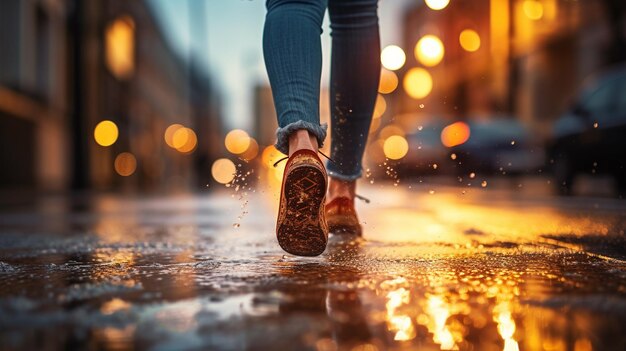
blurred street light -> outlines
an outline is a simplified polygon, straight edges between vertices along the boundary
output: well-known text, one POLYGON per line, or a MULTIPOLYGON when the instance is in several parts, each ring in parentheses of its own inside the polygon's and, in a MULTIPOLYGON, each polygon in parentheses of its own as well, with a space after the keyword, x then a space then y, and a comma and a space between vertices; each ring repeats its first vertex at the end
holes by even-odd
POLYGON ((230 183, 234 178, 236 174, 236 167, 234 163, 230 160, 226 158, 217 159, 213 164, 211 168, 211 172, 213 177, 218 183, 225 184, 230 183))
POLYGON ((197 138, 196 134, 193 130, 189 128, 184 127, 177 129, 172 138, 172 143, 177 150, 182 153, 189 153, 193 151, 197 145, 197 138))
POLYGON ((465 29, 460 33, 459 40, 461 47, 465 50, 469 52, 474 52, 479 49, 481 44, 480 37, 477 32, 471 29, 465 29))
POLYGON ((428 71, 422 68, 411 68, 406 74, 403 81, 403 86, 407 94, 411 97, 415 99, 421 99, 429 95, 432 89, 433 85, 432 77, 428 71))
POLYGON ((173 124, 169 126, 168 127, 164 134, 164 139, 167 145, 172 148, 176 148, 173 143, 173 137, 177 130, 181 129, 179 128, 184 128, 184 126, 180 124, 173 124))
POLYGON ((441 135, 441 140, 444 146, 449 147, 460 145, 464 143, 469 139, 470 135, 470 128, 466 123, 462 122, 456 122, 447 126, 442 130, 441 135))
POLYGON ((406 60, 406 55, 402 48, 395 45, 389 45, 382 50, 381 55, 381 62, 384 67, 389 70, 394 71, 400 69, 404 64, 406 60))
POLYGON ((236 155, 244 153, 248 148, 250 144, 250 138, 247 132, 240 129, 234 129, 227 134, 225 138, 225 145, 228 151, 236 155))
POLYGON ((126 177, 131 175, 135 172, 137 164, 136 159, 134 155, 128 152, 123 152, 118 155, 115 159, 114 164, 115 171, 120 175, 126 177))
POLYGON ((441 10, 445 8, 449 4, 450 0, 425 0, 426 5, 430 8, 434 10, 441 10))
POLYGON ((534 20, 538 20, 542 18, 544 10, 541 2, 536 0, 525 0, 523 3, 523 10, 525 14, 529 19, 534 20))
POLYGON ((381 73, 379 85, 378 92, 382 94, 388 94, 394 92, 398 85, 398 78, 396 74, 392 71, 382 68, 381 73))
POLYGON ((434 35, 425 35, 418 41, 415 47, 414 52, 416 59, 424 65, 430 67, 435 66, 440 63, 443 58, 444 54, 444 49, 442 41, 438 37, 434 35))
POLYGON ((387 105, 385 99, 382 95, 378 94, 376 99, 375 106, 373 114, 373 119, 378 119, 385 113, 387 105))
POLYGON ((398 135, 394 135, 387 138, 384 142, 383 149, 386 157, 390 159, 397 160, 403 158, 407 153, 409 148, 407 140, 402 136, 398 135))
POLYGON ((119 79, 127 79, 133 74, 134 70, 135 34, 135 24, 133 20, 130 16, 121 16, 116 19, 106 27, 105 42, 105 50, 106 64, 108 68, 115 77, 119 79))
POLYGON ((240 158, 246 161, 250 161, 254 159, 258 154, 259 150, 259 146, 257 142, 254 138, 250 137, 249 140, 249 145, 247 149, 240 156, 240 158))
POLYGON ((116 124, 109 120, 104 120, 97 124, 94 130, 94 138, 97 143, 102 146, 109 146, 115 143, 118 138, 119 132, 116 124))

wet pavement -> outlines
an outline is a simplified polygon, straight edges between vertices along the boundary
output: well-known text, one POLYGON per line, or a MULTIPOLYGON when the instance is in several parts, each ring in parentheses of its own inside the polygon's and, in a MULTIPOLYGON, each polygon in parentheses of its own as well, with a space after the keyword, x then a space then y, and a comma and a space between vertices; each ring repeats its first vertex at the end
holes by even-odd
POLYGON ((318 258, 302 258, 284 254, 278 246, 273 232, 276 197, 263 190, 234 193, 234 189, 216 190, 207 195, 148 197, 117 196, 45 197, 32 203, 0 207, 0 350, 113 350, 136 349, 163 350, 523 350, 626 350, 626 200, 586 198, 557 198, 510 190, 414 186, 382 186, 369 186, 362 191, 373 203, 358 205, 364 228, 364 238, 333 236, 325 253, 318 258))

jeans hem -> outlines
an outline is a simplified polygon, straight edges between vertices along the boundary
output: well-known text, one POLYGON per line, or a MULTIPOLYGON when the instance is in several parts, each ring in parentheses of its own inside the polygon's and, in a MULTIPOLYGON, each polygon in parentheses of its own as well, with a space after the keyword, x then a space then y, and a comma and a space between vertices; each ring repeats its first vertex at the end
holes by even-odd
POLYGON ((289 135, 295 131, 304 129, 308 131, 313 134, 316 138, 318 142, 318 148, 321 148, 326 137, 328 125, 326 123, 319 125, 314 124, 303 120, 300 120, 289 124, 284 127, 277 129, 276 134, 277 138, 275 146, 279 151, 286 155, 290 154, 289 153, 289 135))
POLYGON ((344 181, 353 181, 358 179, 362 177, 362 171, 358 172, 357 174, 351 175, 343 175, 329 169, 327 164, 327 173, 330 177, 344 181))

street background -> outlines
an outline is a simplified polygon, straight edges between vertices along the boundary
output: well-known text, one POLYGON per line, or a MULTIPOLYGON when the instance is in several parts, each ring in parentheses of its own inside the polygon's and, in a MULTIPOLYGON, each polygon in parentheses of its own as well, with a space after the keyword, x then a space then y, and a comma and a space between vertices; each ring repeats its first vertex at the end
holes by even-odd
MULTIPOLYGON (((120 349, 509 350, 625 350, 626 342, 626 3, 620 0, 380 0, 379 7, 383 68, 358 192, 372 201, 356 204, 364 230, 363 238, 332 236, 326 252, 316 259, 298 258, 281 252, 273 230, 284 164, 272 166, 283 155, 273 147, 277 122, 261 49, 265 4, 260 0, 87 0, 2 0, 0 10, 0 350, 120 349)), ((320 104, 321 122, 329 122, 330 30, 326 17, 321 38, 324 55, 320 104)))

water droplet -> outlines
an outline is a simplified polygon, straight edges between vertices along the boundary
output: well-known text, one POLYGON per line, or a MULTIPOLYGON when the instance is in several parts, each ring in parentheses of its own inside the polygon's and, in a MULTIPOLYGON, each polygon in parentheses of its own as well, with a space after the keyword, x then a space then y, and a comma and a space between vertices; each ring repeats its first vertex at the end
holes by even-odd
POLYGON ((419 127, 418 125, 418 129, 420 132, 423 128, 424 127, 420 125, 419 127))
POLYGON ((432 165, 433 169, 437 169, 438 167, 438 165, 436 164, 434 164, 432 165))
POLYGON ((469 174, 469 176, 471 179, 475 178, 475 173, 473 172, 469 174))
POLYGON ((454 153, 452 153, 450 157, 451 157, 452 160, 455 160, 457 157, 458 156, 454 153))
POLYGON ((481 183, 481 185, 484 189, 487 185, 487 181, 483 180, 481 183))
POLYGON ((423 109, 424 108, 424 104, 420 104, 419 107, 423 109))
POLYGON ((515 140, 511 141, 511 145, 515 145, 515 141, 513 141, 515 140))
POLYGON ((233 223, 232 227, 233 226, 235 228, 239 228, 240 227, 240 223, 233 223))
POLYGON ((435 191, 433 190, 429 190, 429 194, 435 194, 435 191))
POLYGON ((598 124, 596 121, 593 125, 594 128, 598 128, 598 124))

